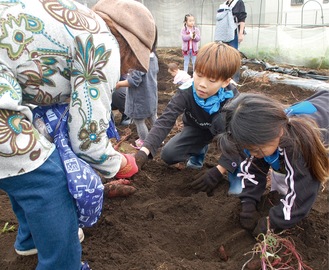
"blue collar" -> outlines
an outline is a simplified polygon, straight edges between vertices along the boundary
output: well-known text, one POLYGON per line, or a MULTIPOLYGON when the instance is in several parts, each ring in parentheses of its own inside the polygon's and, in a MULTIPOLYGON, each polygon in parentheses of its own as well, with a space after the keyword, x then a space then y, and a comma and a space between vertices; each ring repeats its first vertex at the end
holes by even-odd
POLYGON ((234 97, 234 94, 232 90, 227 91, 226 92, 224 88, 220 88, 216 94, 206 99, 203 99, 197 96, 195 87, 193 81, 192 86, 194 99, 196 103, 208 113, 211 115, 212 114, 219 111, 222 102, 226 100, 227 99, 234 97))
MULTIPOLYGON (((279 155, 279 151, 277 148, 276 150, 273 154, 269 156, 265 156, 264 159, 273 169, 277 171, 278 170, 280 169, 279 155)), ((249 158, 251 155, 249 151, 250 150, 244 149, 244 152, 249 158)))

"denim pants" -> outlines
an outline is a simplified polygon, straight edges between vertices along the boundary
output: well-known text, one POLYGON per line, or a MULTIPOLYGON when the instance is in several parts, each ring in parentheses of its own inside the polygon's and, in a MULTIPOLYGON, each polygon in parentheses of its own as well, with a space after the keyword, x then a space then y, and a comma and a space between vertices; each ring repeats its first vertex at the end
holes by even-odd
POLYGON ((188 69, 190 60, 191 58, 193 69, 193 73, 194 71, 195 63, 196 59, 196 55, 193 55, 192 50, 191 48, 190 50, 189 50, 187 55, 184 55, 184 71, 188 72, 188 69))
POLYGON ((161 159, 169 165, 171 165, 179 162, 186 161, 193 155, 199 155, 201 150, 213 140, 213 136, 209 130, 203 130, 199 128, 188 126, 184 126, 181 132, 177 134, 166 143, 162 149, 161 154, 161 159))
MULTIPOLYGON (((238 37, 237 30, 235 30, 235 32, 234 39, 226 44, 231 45, 229 46, 233 47, 238 50, 238 45, 239 45, 238 41, 238 37)), ((238 83, 240 79, 240 72, 239 70, 234 74, 233 79, 236 83, 238 83)))
POLYGON ((12 204, 12 208, 17 218, 19 225, 16 240, 14 245, 15 249, 22 251, 37 248, 38 252, 38 261, 37 270, 52 270, 56 269, 67 270, 77 270, 81 268, 81 246, 78 236, 78 219, 76 211, 76 204, 68 190, 66 177, 62 163, 56 148, 55 150, 43 165, 31 172, 17 176, 0 179, 0 189, 4 190, 8 195, 12 204))
POLYGON ((239 46, 238 39, 238 34, 236 29, 235 32, 234 39, 229 42, 227 42, 227 44, 236 49, 238 49, 238 44, 239 46))
POLYGON ((234 173, 232 173, 228 171, 228 178, 230 185, 228 193, 230 195, 237 195, 241 193, 242 191, 242 178, 237 176, 238 173, 240 173, 240 169, 238 167, 234 173))

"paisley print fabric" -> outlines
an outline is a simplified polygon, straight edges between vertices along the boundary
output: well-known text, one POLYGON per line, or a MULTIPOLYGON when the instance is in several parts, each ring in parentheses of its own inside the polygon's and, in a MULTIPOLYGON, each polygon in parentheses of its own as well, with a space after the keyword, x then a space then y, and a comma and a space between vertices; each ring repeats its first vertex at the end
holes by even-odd
POLYGON ((95 17, 95 13, 87 12, 78 8, 74 2, 70 1, 43 0, 42 3, 46 11, 57 20, 68 25, 70 27, 79 30, 85 30, 91 33, 97 33, 100 28, 99 24, 95 17))
POLYGON ((83 5, 69 0, 28 0, 29 4, 22 0, 0 1, 0 10, 1 14, 0 23, 0 179, 32 171, 43 163, 53 151, 54 145, 38 132, 34 126, 31 110, 36 106, 48 106, 54 104, 68 103, 70 108, 68 122, 69 136, 73 151, 80 157, 109 177, 113 177, 119 169, 122 156, 114 150, 106 134, 111 117, 111 94, 120 76, 120 59, 118 43, 102 19, 83 5))

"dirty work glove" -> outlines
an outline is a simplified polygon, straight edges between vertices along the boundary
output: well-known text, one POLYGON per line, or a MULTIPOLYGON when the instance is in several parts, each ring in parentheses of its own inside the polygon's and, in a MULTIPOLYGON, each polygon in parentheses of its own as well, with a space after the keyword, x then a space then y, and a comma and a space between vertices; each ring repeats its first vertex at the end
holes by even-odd
POLYGON ((148 156, 147 155, 144 151, 140 150, 135 154, 135 159, 139 170, 141 170, 148 160, 148 156))
POLYGON ((260 215, 256 209, 256 204, 253 202, 243 202, 242 205, 242 210, 240 213, 240 223, 243 228, 250 231, 253 231, 256 226, 258 221, 260 217, 260 215))
POLYGON ((131 177, 138 172, 138 167, 136 163, 135 158, 133 155, 129 154, 124 154, 122 155, 126 157, 127 163, 125 167, 121 168, 117 174, 116 173, 115 178, 119 179, 124 178, 129 178, 131 177))
POLYGON ((271 224, 267 224, 267 221, 268 217, 261 217, 258 221, 256 226, 252 233, 253 236, 256 237, 260 234, 262 233, 265 234, 267 233, 268 228, 267 226, 271 224))
POLYGON ((127 197, 135 193, 137 189, 136 188, 132 186, 132 182, 130 180, 124 179, 120 179, 118 180, 114 180, 104 184, 104 195, 108 197, 108 198, 121 197, 127 197))
POLYGON ((221 173, 217 168, 218 167, 214 167, 204 172, 206 173, 202 172, 193 177, 194 181, 190 184, 191 188, 199 192, 201 192, 199 191, 205 192, 209 195, 211 195, 213 190, 214 190, 223 179, 223 175, 221 173))

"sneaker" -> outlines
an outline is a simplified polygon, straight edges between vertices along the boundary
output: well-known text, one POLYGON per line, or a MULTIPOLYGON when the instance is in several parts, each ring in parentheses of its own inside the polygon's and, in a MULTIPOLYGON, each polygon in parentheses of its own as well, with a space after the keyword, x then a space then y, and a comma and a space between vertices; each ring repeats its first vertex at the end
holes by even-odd
MULTIPOLYGON (((27 256, 34 255, 38 253, 38 250, 36 248, 32 248, 34 249, 26 250, 23 251, 19 250, 15 249, 15 250, 17 254, 23 256, 27 256)), ((82 229, 80 227, 78 230, 78 234, 80 243, 84 240, 84 234, 82 229)))
POLYGON ((87 262, 81 262, 81 270, 92 270, 87 262))
POLYGON ((138 139, 135 141, 135 145, 131 144, 130 145, 134 148, 138 150, 142 147, 144 142, 142 141, 144 140, 138 139))
POLYGON ((208 145, 206 145, 200 152, 198 155, 194 155, 190 156, 190 157, 187 162, 186 167, 194 169, 198 169, 198 170, 202 169, 206 153, 207 153, 208 149, 208 145))
POLYGON ((128 115, 122 114, 122 117, 119 125, 127 126, 131 124, 132 123, 132 119, 127 116, 128 115))
POLYGON ((203 165, 203 162, 198 162, 197 157, 198 156, 191 156, 188 160, 186 164, 186 167, 199 170, 202 169, 203 165))
POLYGON ((23 251, 15 249, 16 253, 19 255, 23 256, 27 256, 34 255, 38 253, 38 250, 36 248, 32 248, 34 249, 26 250, 23 251))
POLYGON ((78 230, 78 234, 80 243, 83 242, 84 238, 85 237, 82 229, 80 227, 78 230))

